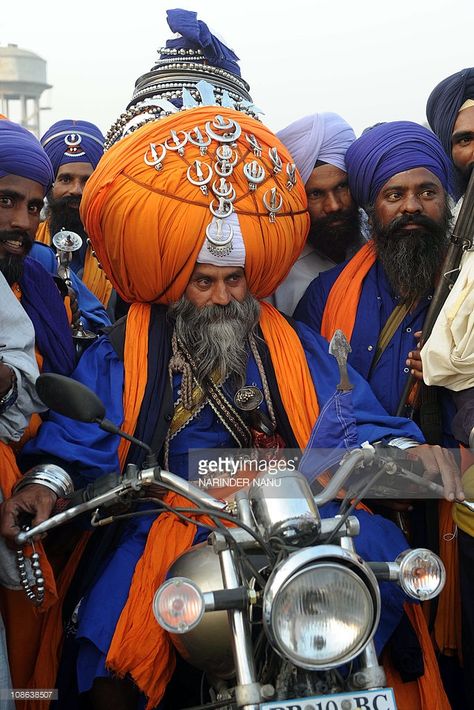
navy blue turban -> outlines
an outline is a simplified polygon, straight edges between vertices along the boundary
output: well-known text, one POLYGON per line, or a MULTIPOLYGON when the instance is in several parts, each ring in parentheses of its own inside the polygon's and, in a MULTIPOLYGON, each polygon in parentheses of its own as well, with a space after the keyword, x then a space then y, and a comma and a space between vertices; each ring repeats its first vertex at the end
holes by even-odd
POLYGON ((380 190, 387 181, 396 174, 408 170, 421 167, 427 169, 437 176, 446 191, 451 192, 452 175, 450 163, 439 140, 432 132, 420 125, 409 121, 398 121, 380 124, 368 130, 348 148, 345 158, 347 168, 350 191, 358 204, 363 207, 373 204, 380 190))
POLYGON ((197 19, 197 12, 180 9, 172 9, 167 11, 167 19, 170 29, 174 32, 178 33, 182 36, 166 41, 166 47, 180 49, 200 49, 208 62, 212 65, 241 76, 237 55, 212 34, 205 23, 197 19))
POLYGON ((435 87, 428 98, 426 111, 429 125, 439 138, 447 154, 451 158, 452 145, 451 141, 454 125, 461 107, 467 99, 474 99, 474 68, 466 68, 446 78, 435 87))
POLYGON ((87 162, 95 168, 103 154, 104 137, 97 126, 87 121, 67 119, 56 122, 48 129, 41 139, 41 144, 49 157, 56 175, 61 165, 68 163, 87 162))
POLYGON ((42 185, 46 192, 54 180, 54 174, 50 160, 36 137, 26 129, 11 121, 2 119, 0 123, 0 178, 10 174, 30 179, 42 185))

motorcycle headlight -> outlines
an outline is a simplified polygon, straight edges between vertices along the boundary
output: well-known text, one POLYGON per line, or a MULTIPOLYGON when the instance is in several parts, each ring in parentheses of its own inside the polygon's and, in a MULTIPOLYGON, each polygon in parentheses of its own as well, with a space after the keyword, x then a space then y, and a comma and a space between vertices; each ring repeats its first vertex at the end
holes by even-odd
POLYGON ((399 578, 400 585, 407 595, 413 598, 423 601, 431 599, 437 596, 442 590, 445 584, 446 574, 444 566, 440 558, 428 549, 418 548, 419 549, 408 550, 400 554, 396 560, 400 567, 399 578))
POLYGON ((349 661, 360 653, 373 636, 378 622, 380 611, 380 597, 376 578, 356 554, 335 546, 328 545, 302 550, 292 555, 274 570, 265 588, 263 609, 265 627, 271 643, 278 653, 300 667, 312 670, 328 669, 349 661))

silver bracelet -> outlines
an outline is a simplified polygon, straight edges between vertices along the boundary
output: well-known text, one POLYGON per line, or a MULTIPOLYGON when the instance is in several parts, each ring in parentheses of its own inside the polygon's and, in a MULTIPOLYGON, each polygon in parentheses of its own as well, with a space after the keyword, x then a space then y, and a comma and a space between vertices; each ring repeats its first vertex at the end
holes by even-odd
POLYGON ((388 446, 396 447, 397 448, 403 450, 419 446, 421 444, 414 440, 407 437, 399 436, 401 437, 396 437, 392 439, 388 442, 388 446))
POLYGON ((45 486, 55 493, 59 497, 65 497, 74 491, 73 481, 67 472, 59 466, 52 464, 41 464, 31 469, 25 473, 12 490, 12 495, 14 495, 24 488, 32 484, 45 486))

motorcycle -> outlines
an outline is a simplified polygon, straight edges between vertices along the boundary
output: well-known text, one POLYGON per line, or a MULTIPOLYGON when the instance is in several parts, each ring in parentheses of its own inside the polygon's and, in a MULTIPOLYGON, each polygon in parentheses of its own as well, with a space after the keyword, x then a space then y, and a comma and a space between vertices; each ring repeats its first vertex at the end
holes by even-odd
POLYGON ((124 433, 105 418, 104 407, 96 395, 79 383, 57 375, 41 375, 37 385, 40 396, 50 408, 77 420, 98 423, 101 428, 131 439, 148 451, 142 470, 129 464, 122 476, 111 474, 60 501, 60 511, 40 524, 17 534, 19 546, 89 511, 92 527, 120 519, 113 506, 130 507, 152 500, 159 508, 163 491, 177 491, 197 507, 176 510, 176 515, 203 513, 216 523, 205 542, 190 548, 173 563, 164 582, 154 594, 153 609, 157 622, 168 632, 179 655, 206 675, 210 700, 199 706, 203 710, 218 708, 248 710, 349 710, 357 708, 396 710, 395 698, 376 655, 374 639, 381 613, 380 581, 398 583, 409 598, 428 601, 441 593, 446 577, 442 561, 428 549, 408 549, 392 562, 366 562, 357 554, 358 518, 351 513, 367 487, 363 483, 345 511, 322 519, 320 511, 354 475, 384 471, 415 481, 420 478, 370 445, 346 452, 329 484, 315 497, 306 477, 290 468, 257 477, 248 490, 239 490, 231 504, 215 497, 203 489, 159 467, 151 448, 124 433))

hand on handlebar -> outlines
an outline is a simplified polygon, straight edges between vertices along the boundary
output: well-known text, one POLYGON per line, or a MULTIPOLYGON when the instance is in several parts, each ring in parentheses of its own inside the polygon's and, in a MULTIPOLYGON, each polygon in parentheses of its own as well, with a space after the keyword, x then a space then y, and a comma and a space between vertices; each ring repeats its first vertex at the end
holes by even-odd
POLYGON ((461 477, 459 469, 451 451, 436 445, 423 444, 407 450, 406 453, 408 459, 420 460, 425 470, 424 477, 431 480, 440 475, 442 480, 445 499, 452 502, 455 501, 462 502, 465 498, 462 486, 461 477))
POLYGON ((0 534, 4 536, 9 543, 13 543, 16 535, 20 532, 19 521, 23 513, 32 517, 32 527, 37 525, 50 517, 57 499, 56 494, 48 488, 42 485, 32 484, 22 489, 15 495, 3 502, 0 506, 0 534))

